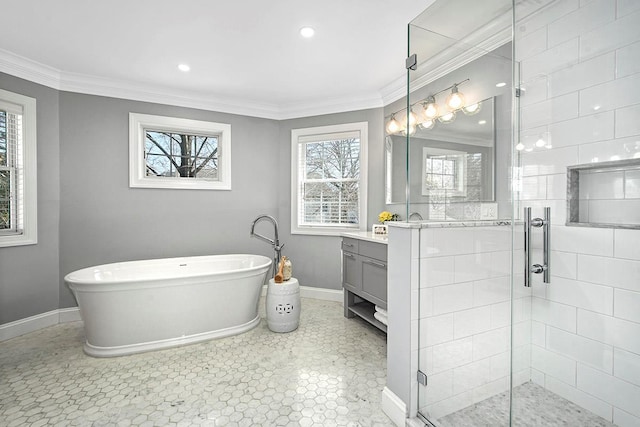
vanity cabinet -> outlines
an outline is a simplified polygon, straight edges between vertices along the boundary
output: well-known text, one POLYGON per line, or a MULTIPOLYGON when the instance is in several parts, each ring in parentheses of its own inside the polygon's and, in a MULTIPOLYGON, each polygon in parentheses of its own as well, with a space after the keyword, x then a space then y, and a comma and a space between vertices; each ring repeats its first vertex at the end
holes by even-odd
POLYGON ((382 330, 386 332, 386 326, 374 318, 375 305, 387 309, 387 244, 383 243, 347 237, 342 238, 342 282, 344 290, 344 317, 351 317, 358 316, 382 330))

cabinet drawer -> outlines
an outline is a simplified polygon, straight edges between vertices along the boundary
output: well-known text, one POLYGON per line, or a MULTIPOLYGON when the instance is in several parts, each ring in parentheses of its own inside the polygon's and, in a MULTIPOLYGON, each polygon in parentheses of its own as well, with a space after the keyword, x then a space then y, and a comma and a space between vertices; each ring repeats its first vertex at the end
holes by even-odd
POLYGON ((342 249, 343 251, 352 252, 357 254, 359 251, 359 240, 350 238, 343 237, 342 242, 342 249))
POLYGON ((359 244, 359 252, 361 255, 383 261, 384 261, 386 265, 387 256, 387 246, 386 244, 370 242, 366 241, 361 241, 359 244))
POLYGON ((376 298, 381 301, 386 302, 387 298, 387 267, 386 263, 378 260, 362 257, 361 256, 362 268, 362 291, 376 298))

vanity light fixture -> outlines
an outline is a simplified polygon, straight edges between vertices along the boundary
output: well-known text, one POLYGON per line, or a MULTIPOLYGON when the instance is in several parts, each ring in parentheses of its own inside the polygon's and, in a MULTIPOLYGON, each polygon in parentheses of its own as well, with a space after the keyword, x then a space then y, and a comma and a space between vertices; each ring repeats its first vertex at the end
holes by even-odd
POLYGON ((457 111, 461 110, 466 115, 472 115, 478 113, 481 108, 481 103, 479 102, 465 106, 465 99, 463 94, 459 90, 459 86, 469 81, 469 79, 465 79, 430 95, 426 98, 415 103, 410 106, 408 119, 405 110, 397 111, 391 115, 387 123, 386 130, 388 134, 392 134, 401 132, 406 135, 406 130, 409 126, 409 134, 414 134, 416 125, 422 129, 430 129, 434 127, 436 120, 442 123, 450 123, 455 120, 457 111), (450 90, 451 92, 447 98, 443 109, 437 103, 436 96, 450 90))
POLYGON ((516 150, 521 151, 525 148, 525 145, 522 143, 520 142, 515 146, 516 150))
POLYGON ((546 144, 546 143, 543 138, 539 138, 535 143, 535 146, 540 148, 545 146, 546 144))
POLYGON ((183 72, 187 72, 190 71, 190 66, 187 64, 182 63, 178 65, 178 69, 183 72))
POLYGON ((306 38, 310 38, 314 36, 315 32, 315 31, 312 27, 306 26, 304 27, 302 27, 299 31, 302 37, 306 38))

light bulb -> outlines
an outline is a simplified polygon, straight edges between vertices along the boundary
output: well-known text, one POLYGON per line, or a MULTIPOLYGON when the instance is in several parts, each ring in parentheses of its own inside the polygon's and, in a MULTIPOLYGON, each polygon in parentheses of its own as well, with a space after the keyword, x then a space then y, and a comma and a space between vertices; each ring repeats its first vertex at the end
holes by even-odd
POLYGON ((464 106, 464 98, 462 93, 458 92, 457 84, 453 84, 452 91, 446 101, 446 105, 452 110, 456 110, 464 106))
POLYGON ((478 113, 481 109, 481 103, 475 103, 470 105, 469 105, 462 108, 463 112, 467 115, 473 115, 478 113))
POLYGON ((455 112, 451 111, 453 112, 449 112, 439 117, 438 118, 439 121, 443 123, 450 123, 454 121, 456 116, 455 112))
POLYGON ((521 143, 519 143, 515 146, 516 150, 521 151, 525 148, 525 145, 524 144, 520 142, 521 143))
POLYGON ((393 134, 397 133, 400 129, 400 126, 394 115, 392 115, 386 127, 387 133, 389 134, 393 134))
POLYGON ((405 129, 403 132, 404 135, 407 135, 407 133, 410 135, 414 135, 416 131, 416 127, 414 126, 409 126, 408 131, 408 132, 405 129))
POLYGON ((429 119, 433 119, 437 117, 438 115, 438 107, 433 96, 429 96, 423 105, 424 106, 425 116, 429 119))
POLYGON ((425 110, 423 104, 419 103, 418 103, 414 105, 413 105, 411 109, 415 116, 417 123, 419 123, 425 120, 426 119, 425 110))
POLYGON ((417 120, 416 116, 413 112, 409 112, 408 119, 408 126, 411 127, 415 127, 417 120))
POLYGON ((178 67, 179 70, 185 72, 191 71, 190 70, 190 66, 186 64, 179 64, 178 67))
POLYGON ((546 144, 546 142, 541 138, 540 138, 535 142, 536 147, 544 147, 546 144))
POLYGON ((423 129, 431 129, 434 127, 435 123, 435 121, 431 119, 429 119, 420 123, 419 126, 420 127, 423 129))
POLYGON ((487 123, 487 121, 485 120, 479 120, 478 123, 479 125, 483 125, 487 123))

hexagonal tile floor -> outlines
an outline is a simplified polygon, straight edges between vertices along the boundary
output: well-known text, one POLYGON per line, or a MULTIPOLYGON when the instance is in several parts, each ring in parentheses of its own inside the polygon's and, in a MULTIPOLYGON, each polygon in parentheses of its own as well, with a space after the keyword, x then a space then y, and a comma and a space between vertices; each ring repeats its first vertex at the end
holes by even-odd
POLYGON ((0 343, 0 424, 8 427, 28 425, 135 426, 193 425, 218 426, 393 426, 381 409, 380 400, 386 377, 386 336, 361 320, 344 318, 339 303, 302 298, 301 324, 297 330, 284 334, 269 332, 264 315, 264 302, 260 303, 263 320, 257 328, 241 335, 171 349, 115 358, 97 359, 85 355, 82 350, 84 338, 82 324, 77 322, 58 325, 0 343))

